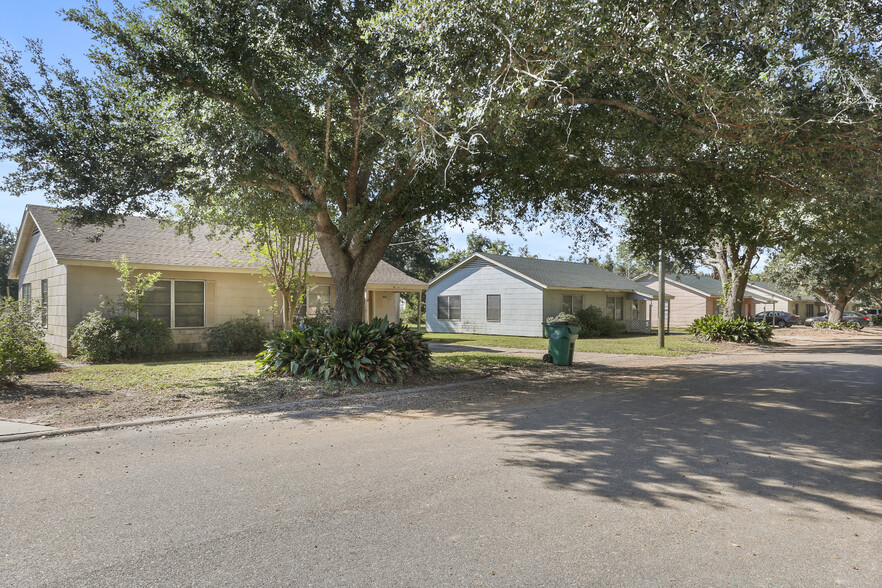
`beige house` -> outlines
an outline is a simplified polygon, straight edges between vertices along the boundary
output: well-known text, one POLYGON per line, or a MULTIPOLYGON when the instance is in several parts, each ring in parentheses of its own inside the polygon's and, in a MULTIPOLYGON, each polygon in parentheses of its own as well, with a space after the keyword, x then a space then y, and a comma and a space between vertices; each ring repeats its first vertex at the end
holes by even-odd
MULTIPOLYGON (((161 273, 161 279, 147 297, 144 309, 170 325, 178 351, 195 351, 203 348, 202 336, 205 328, 249 314, 259 314, 273 327, 279 327, 270 310, 273 302, 258 268, 235 240, 213 240, 206 229, 196 230, 192 240, 151 219, 128 217, 124 223, 110 228, 83 227, 76 229, 59 224, 56 210, 48 207, 28 205, 24 213, 8 277, 19 280, 20 298, 38 301, 42 308, 47 342, 53 352, 66 356, 70 351, 68 339, 73 329, 87 313, 97 308, 103 297, 115 298, 122 292, 112 261, 125 256, 135 270, 161 273)), ((369 280, 365 295, 365 319, 377 317, 399 318, 399 293, 425 291, 426 284, 381 261, 369 280)), ((314 283, 301 312, 313 314, 320 308, 330 308, 335 293, 330 274, 321 255, 317 253, 311 262, 309 271, 314 283)))
POLYGON ((750 285, 754 290, 765 293, 768 299, 764 304, 758 304, 755 312, 772 311, 784 311, 799 316, 801 322, 808 318, 826 313, 826 304, 817 298, 794 297, 783 294, 773 283, 751 281, 750 285))
MULTIPOLYGON (((722 297, 722 282, 711 277, 691 275, 667 275, 665 282, 665 293, 673 295, 673 299, 669 301, 666 315, 668 323, 671 327, 684 327, 690 325, 695 319, 708 315, 721 314, 719 303, 722 297)), ((766 293, 748 285, 745 295, 742 311, 743 316, 752 317, 758 311, 757 307, 767 303, 771 304, 771 297, 766 293)), ((637 282, 657 291, 659 282, 656 274, 647 274, 636 278, 637 282)))

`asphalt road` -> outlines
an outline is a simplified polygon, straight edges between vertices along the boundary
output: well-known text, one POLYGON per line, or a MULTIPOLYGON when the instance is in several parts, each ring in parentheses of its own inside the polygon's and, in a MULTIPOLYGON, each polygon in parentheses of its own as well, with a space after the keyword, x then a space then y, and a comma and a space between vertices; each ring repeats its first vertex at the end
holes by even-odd
POLYGON ((417 410, 391 406, 367 407, 353 414, 245 416, 0 444, 0 584, 7 586, 591 586, 882 586, 882 338, 862 344, 829 343, 813 351, 708 358, 633 370, 632 380, 599 389, 553 392, 525 382, 504 399, 422 403, 417 410))

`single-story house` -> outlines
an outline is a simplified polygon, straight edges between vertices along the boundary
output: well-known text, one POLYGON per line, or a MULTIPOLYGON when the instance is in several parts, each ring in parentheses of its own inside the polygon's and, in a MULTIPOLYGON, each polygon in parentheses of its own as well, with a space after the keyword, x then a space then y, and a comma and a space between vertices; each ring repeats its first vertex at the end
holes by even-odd
MULTIPOLYGON (((827 304, 819 297, 811 295, 793 296, 784 295, 773 283, 758 281, 749 281, 750 288, 768 294, 771 302, 763 305, 757 305, 757 312, 765 311, 782 310, 798 316, 803 320, 812 317, 827 314, 827 304)), ((863 301, 853 300, 846 305, 846 311, 857 311, 866 305, 863 301)))
POLYGON ((651 289, 591 264, 476 253, 428 282, 426 324, 429 332, 543 336, 542 321, 563 312, 573 313, 592 305, 603 309, 606 314, 624 323, 629 331, 649 331, 648 305, 658 298, 657 293, 651 289))
POLYGON ((750 281, 749 285, 753 290, 761 292, 768 296, 768 301, 762 304, 757 304, 755 312, 772 311, 784 311, 799 316, 802 321, 810 317, 817 316, 826 312, 826 305, 818 298, 814 298, 784 295, 774 284, 760 281, 750 281))
MULTIPOLYGON (((174 342, 179 351, 194 351, 203 348, 202 336, 206 328, 248 314, 263 314, 270 326, 280 326, 268 311, 274 302, 266 286, 266 279, 236 239, 212 239, 207 228, 196 229, 192 240, 155 220, 129 216, 124 223, 108 228, 84 227, 74 228, 60 224, 56 210, 45 206, 28 205, 24 213, 8 276, 19 281, 20 298, 38 301, 42 308, 47 343, 53 352, 66 356, 71 351, 68 339, 73 329, 85 315, 99 306, 102 296, 114 299, 122 292, 113 262, 125 256, 134 270, 146 272, 161 272, 161 278, 147 296, 145 309, 170 325, 174 342)), ((387 316, 391 321, 399 318, 399 292, 424 292, 426 284, 381 261, 369 280, 365 294, 365 319, 387 316)), ((318 252, 311 261, 309 271, 313 283, 301 312, 313 315, 319 308, 329 308, 334 298, 334 287, 327 266, 318 252)))
MULTIPOLYGON (((682 275, 667 275, 665 282, 665 294, 671 293, 674 297, 669 303, 668 324, 673 327, 686 327, 696 319, 708 315, 721 314, 720 302, 723 292, 722 282, 709 276, 682 275)), ((747 285, 742 312, 743 316, 748 317, 754 316, 758 304, 771 303, 771 295, 747 285)), ((645 274, 635 279, 643 286, 658 290, 658 274, 645 274)))

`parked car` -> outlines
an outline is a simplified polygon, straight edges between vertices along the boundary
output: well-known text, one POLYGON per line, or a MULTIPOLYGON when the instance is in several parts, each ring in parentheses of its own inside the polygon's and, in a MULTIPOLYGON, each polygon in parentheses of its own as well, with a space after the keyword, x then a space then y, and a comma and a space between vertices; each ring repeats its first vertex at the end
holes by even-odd
POLYGON ((866 315, 870 317, 871 321, 873 317, 878 315, 882 315, 882 308, 861 308, 859 312, 866 315))
POLYGON ((790 327, 795 324, 799 324, 800 316, 781 311, 764 311, 754 315, 754 320, 760 322, 764 322, 776 325, 780 327, 790 327))
MULTIPOLYGON (((871 319, 867 315, 850 311, 846 311, 843 316, 843 321, 848 322, 855 322, 859 324, 861 328, 865 327, 870 324, 871 319)), ((829 320, 829 315, 826 314, 822 316, 811 317, 805 320, 805 326, 814 326, 815 323, 829 320)))

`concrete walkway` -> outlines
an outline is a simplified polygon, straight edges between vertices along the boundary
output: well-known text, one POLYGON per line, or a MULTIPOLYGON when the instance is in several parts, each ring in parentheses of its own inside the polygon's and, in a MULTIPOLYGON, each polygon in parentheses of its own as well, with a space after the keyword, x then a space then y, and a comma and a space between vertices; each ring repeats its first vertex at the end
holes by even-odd
POLYGON ((51 427, 23 422, 3 420, 0 420, 0 437, 25 434, 47 431, 56 430, 52 427, 51 427))

